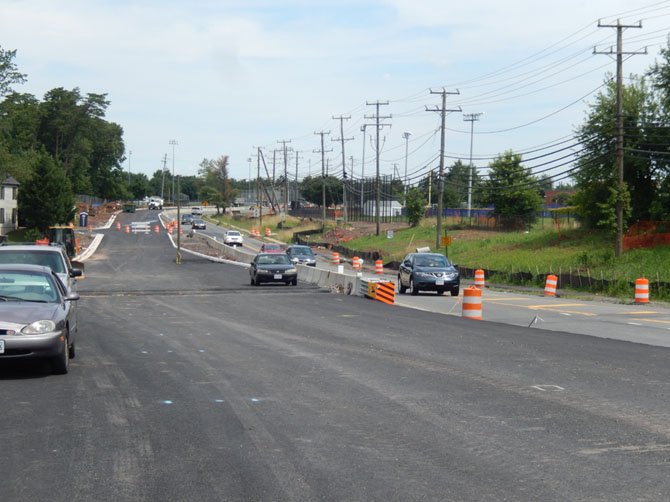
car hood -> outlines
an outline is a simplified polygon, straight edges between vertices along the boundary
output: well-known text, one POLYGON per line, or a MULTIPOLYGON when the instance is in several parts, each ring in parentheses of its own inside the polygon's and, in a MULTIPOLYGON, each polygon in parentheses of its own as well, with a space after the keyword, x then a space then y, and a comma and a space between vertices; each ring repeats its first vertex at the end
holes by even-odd
POLYGON ((258 263, 257 268, 263 270, 285 270, 296 267, 293 265, 295 264, 259 264, 258 263))
POLYGON ((438 274, 449 274, 458 273, 458 271, 454 266, 446 267, 420 267, 416 266, 414 270, 417 272, 429 273, 438 274))
POLYGON ((4 326, 9 323, 14 324, 26 325, 38 320, 43 320, 47 319, 54 320, 58 317, 58 309, 63 307, 57 303, 45 303, 18 301, 0 301, 0 326, 4 326))

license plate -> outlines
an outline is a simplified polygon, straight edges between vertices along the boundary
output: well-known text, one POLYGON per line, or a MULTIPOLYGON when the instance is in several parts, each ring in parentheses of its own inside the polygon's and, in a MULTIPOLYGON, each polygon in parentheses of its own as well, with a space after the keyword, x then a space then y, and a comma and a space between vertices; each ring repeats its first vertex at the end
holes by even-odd
POLYGON ((444 280, 436 280, 435 283, 436 286, 443 286, 444 284, 444 280))
POLYGON ((283 276, 281 275, 283 274, 274 274, 274 279, 277 280, 281 280, 283 276))
POLYGON ((4 340, 0 340, 0 354, 3 354, 5 351, 5 342, 4 340))

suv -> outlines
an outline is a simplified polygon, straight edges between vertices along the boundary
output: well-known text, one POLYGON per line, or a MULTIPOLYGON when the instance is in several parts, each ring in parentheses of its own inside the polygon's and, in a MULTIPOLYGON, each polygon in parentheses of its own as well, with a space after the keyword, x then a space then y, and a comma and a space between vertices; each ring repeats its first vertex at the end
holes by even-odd
POLYGON ((203 208, 200 206, 193 206, 191 209, 191 214, 194 215, 203 215, 203 208))
POLYGON ((399 292, 403 295, 408 289, 412 295, 416 295, 422 290, 436 291, 438 295, 442 295, 448 289, 452 296, 458 296, 460 288, 460 274, 456 266, 449 261, 444 255, 437 253, 410 253, 403 260, 399 267, 398 282, 399 292))
POLYGON ((298 263, 309 266, 316 267, 316 257, 312 250, 309 246, 303 245, 291 245, 286 249, 286 253, 289 257, 293 263, 298 263))

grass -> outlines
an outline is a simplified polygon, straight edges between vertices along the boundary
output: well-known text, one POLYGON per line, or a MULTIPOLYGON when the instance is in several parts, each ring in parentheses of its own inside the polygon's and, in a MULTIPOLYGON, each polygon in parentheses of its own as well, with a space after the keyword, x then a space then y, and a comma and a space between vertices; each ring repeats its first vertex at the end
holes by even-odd
POLYGON ((262 228, 260 228, 258 219, 237 216, 225 215, 215 215, 207 218, 224 226, 230 226, 249 231, 253 228, 257 228, 263 235, 266 228, 270 228, 274 238, 283 242, 291 242, 294 232, 316 229, 321 228, 321 222, 314 220, 312 221, 304 219, 287 216, 281 229, 280 227, 281 217, 277 215, 268 216, 264 216, 262 228))

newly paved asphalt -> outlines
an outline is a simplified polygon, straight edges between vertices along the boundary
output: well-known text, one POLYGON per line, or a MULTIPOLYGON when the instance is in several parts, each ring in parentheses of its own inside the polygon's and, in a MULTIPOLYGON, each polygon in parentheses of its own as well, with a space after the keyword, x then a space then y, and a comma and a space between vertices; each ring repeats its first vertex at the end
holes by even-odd
MULTIPOLYGON (((670 489, 670 348, 490 322, 478 322, 419 310, 394 307, 361 298, 327 293, 309 285, 253 287, 245 269, 184 254, 181 266, 174 263, 175 253, 164 233, 135 235, 108 230, 98 251, 86 263, 86 279, 81 282, 79 352, 67 376, 50 376, 47 364, 0 364, 0 389, 3 407, 0 435, 0 499, 4 500, 354 500, 667 500, 670 489)), ((149 218, 151 213, 121 214, 122 221, 149 218)))

